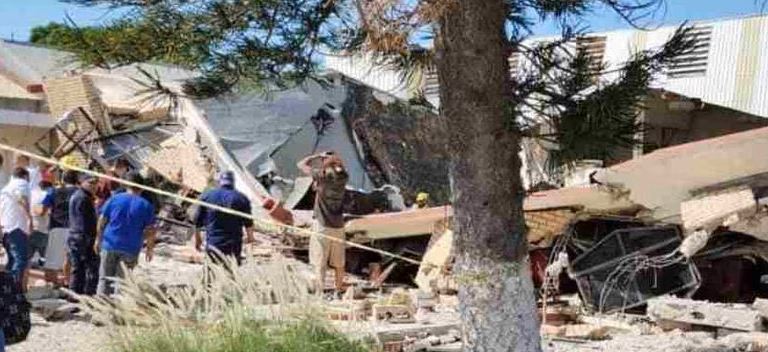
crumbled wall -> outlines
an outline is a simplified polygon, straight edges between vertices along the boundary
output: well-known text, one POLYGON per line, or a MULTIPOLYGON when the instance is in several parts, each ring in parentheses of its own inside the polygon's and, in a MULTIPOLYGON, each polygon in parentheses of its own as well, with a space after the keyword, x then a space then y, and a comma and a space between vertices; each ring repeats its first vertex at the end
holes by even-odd
POLYGON ((526 211, 524 215, 528 231, 527 237, 529 242, 532 247, 541 248, 551 247, 555 238, 563 233, 565 229, 575 217, 577 215, 570 209, 553 209, 555 210, 531 211, 526 211))
POLYGON ((350 83, 347 98, 344 104, 342 114, 352 128, 361 146, 365 161, 365 166, 373 182, 378 186, 388 183, 400 187, 406 202, 412 201, 418 192, 428 192, 434 205, 445 204, 449 201, 450 193, 448 174, 448 159, 441 146, 441 135, 438 117, 425 108, 412 106, 404 102, 396 101, 387 104, 376 98, 370 88, 350 83))
MULTIPOLYGON (((71 77, 48 80, 45 84, 47 99, 51 114, 54 118, 58 119, 71 110, 81 107, 90 114, 93 121, 100 125, 99 128, 105 130, 105 124, 103 107, 98 93, 91 81, 84 76, 80 75, 71 77)), ((78 140, 87 136, 96 137, 97 133, 91 129, 91 125, 78 110, 74 114, 74 120, 77 121, 76 125, 69 126, 68 133, 74 138, 78 140)), ((72 154, 76 160, 84 164, 87 163, 88 157, 78 150, 74 150, 72 154)), ((60 140, 66 141, 66 137, 60 136, 60 140)))

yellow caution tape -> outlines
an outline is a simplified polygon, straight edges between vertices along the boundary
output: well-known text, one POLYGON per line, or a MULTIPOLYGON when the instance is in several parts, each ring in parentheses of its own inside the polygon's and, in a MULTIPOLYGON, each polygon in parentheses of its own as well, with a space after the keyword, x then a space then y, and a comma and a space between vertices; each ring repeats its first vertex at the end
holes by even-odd
POLYGON ((0 149, 9 151, 42 161, 48 164, 54 165, 115 182, 128 186, 205 207, 222 212, 252 220, 255 224, 259 224, 264 228, 272 228, 288 230, 294 233, 308 237, 313 235, 322 237, 329 240, 344 243, 349 246, 376 253, 410 263, 420 265, 420 261, 409 258, 390 252, 341 239, 332 237, 319 232, 256 217, 252 214, 248 214, 195 199, 186 197, 159 189, 130 182, 126 180, 81 167, 78 162, 72 162, 63 157, 61 161, 43 156, 0 143, 0 149))

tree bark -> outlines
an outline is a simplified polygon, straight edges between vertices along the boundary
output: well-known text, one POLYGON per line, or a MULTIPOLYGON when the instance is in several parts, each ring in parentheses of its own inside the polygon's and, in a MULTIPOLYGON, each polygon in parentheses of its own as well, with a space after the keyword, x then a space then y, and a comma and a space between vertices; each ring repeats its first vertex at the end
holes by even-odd
POLYGON ((476 352, 519 351, 540 351, 539 323, 533 286, 529 267, 522 205, 524 196, 520 173, 519 145, 520 137, 514 122, 512 99, 512 85, 507 58, 510 52, 510 45, 505 33, 506 0, 454 0, 439 21, 436 40, 438 77, 440 85, 441 115, 448 132, 448 147, 451 154, 450 172, 454 207, 456 262, 454 269, 459 286, 460 313, 464 324, 464 350, 476 352))

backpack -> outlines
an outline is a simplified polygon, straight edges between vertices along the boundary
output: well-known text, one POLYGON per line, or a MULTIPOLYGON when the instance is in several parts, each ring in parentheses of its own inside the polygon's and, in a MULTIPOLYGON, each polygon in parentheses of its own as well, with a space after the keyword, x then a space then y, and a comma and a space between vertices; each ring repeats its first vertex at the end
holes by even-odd
POLYGON ((5 337, 6 344, 11 345, 25 340, 31 328, 30 311, 31 306, 22 292, 19 284, 11 274, 5 271, 0 271, 0 327, 5 337))

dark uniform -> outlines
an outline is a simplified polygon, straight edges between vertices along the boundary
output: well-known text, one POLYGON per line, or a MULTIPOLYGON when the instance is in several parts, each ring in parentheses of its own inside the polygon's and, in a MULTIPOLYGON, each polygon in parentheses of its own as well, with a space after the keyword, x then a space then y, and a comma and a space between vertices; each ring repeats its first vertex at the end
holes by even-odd
MULTIPOLYGON (((235 257, 239 265, 241 261, 241 254, 243 242, 243 227, 252 227, 253 221, 249 219, 218 211, 200 206, 195 217, 195 223, 198 228, 205 228, 206 236, 205 248, 208 255, 214 259, 218 258, 217 251, 226 256, 235 257)), ((200 197, 200 201, 213 204, 251 215, 251 204, 247 197, 230 186, 222 186, 206 192, 200 197)))
POLYGON ((98 282, 98 273, 100 261, 99 256, 94 250, 97 228, 97 214, 95 208, 95 199, 93 195, 80 187, 71 197, 69 207, 69 225, 70 231, 68 240, 69 254, 71 265, 70 285, 69 289, 78 294, 92 295, 96 293, 98 282))

